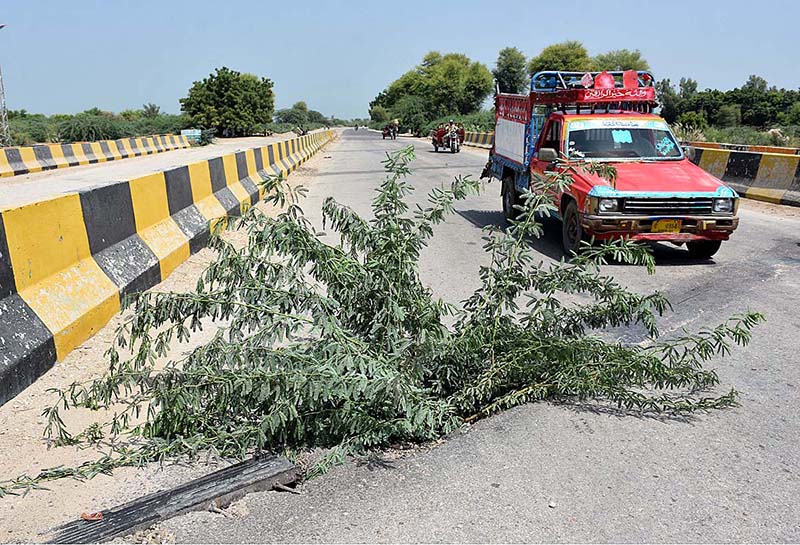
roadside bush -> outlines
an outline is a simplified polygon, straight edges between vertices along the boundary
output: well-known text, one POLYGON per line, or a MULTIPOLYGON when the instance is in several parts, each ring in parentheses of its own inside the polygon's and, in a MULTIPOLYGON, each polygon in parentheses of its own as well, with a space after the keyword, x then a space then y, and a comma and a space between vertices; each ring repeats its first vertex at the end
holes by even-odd
POLYGON ((78 114, 60 123, 58 129, 59 140, 66 143, 121 138, 135 135, 132 125, 122 120, 116 120, 106 115, 78 114))
MULTIPOLYGON (((640 413, 661 412, 684 414, 734 405, 737 392, 712 393, 719 377, 703 366, 710 359, 728 354, 732 344, 746 344, 761 316, 755 312, 736 316, 716 327, 662 341, 655 318, 670 307, 663 294, 635 294, 599 270, 607 258, 646 266, 651 273, 654 265, 648 248, 623 240, 590 248, 570 261, 543 265, 527 242, 543 232, 537 218, 555 211, 551 197, 527 194, 521 217, 505 231, 487 227, 484 240, 490 264, 480 267, 480 286, 458 309, 434 297, 419 277, 419 257, 438 225, 453 211, 454 202, 480 190, 478 181, 459 177, 446 189, 434 188, 425 207, 409 207, 411 147, 386 158, 387 176, 376 192, 369 221, 330 197, 321 205, 325 226, 338 233, 338 243, 328 244, 315 231, 295 201, 304 192, 272 178, 263 184, 270 202, 283 210, 275 218, 255 207, 229 225, 247 232, 247 247, 240 249, 214 235, 211 244, 217 255, 191 293, 143 293, 133 302, 133 314, 121 325, 109 354, 111 368, 105 377, 60 391, 58 401, 46 411, 47 435, 62 444, 109 444, 110 454, 76 468, 56 468, 0 484, 0 496, 66 476, 88 477, 121 466, 209 452, 237 458, 264 449, 289 453, 296 449, 326 447, 331 449, 318 470, 349 455, 401 441, 424 441, 443 436, 461 425, 513 406, 545 399, 590 402, 640 413), (59 414, 72 407, 115 410, 108 423, 92 425, 78 435, 70 435, 59 414), (160 365, 172 341, 186 341, 210 321, 223 326, 211 340, 160 365), (645 343, 626 344, 599 333, 625 324, 640 327, 650 335, 645 343), (579 301, 566 304, 564 294, 579 301)), ((542 195, 569 184, 577 167, 612 180, 615 174, 608 165, 585 164, 535 182, 542 195)))
POLYGON ((720 142, 745 145, 768 145, 779 146, 800 147, 800 138, 796 127, 781 127, 769 130, 759 130, 753 127, 739 126, 734 127, 717 128, 711 127, 703 131, 708 142, 720 142))
POLYGON ((22 118, 10 119, 8 124, 12 134, 12 139, 15 145, 31 145, 37 143, 47 143, 57 141, 58 135, 56 125, 46 117, 41 115, 33 115, 22 118))
POLYGON ((145 116, 132 123, 131 129, 136 136, 167 134, 179 134, 182 129, 192 128, 192 122, 188 115, 160 114, 156 116, 145 116))
POLYGON ((467 115, 455 116, 446 116, 433 121, 427 124, 423 130, 423 134, 428 135, 431 130, 435 128, 441 123, 445 123, 452 119, 457 122, 463 124, 466 131, 475 132, 490 132, 494 131, 495 121, 495 116, 493 111, 488 111, 484 110, 467 115))

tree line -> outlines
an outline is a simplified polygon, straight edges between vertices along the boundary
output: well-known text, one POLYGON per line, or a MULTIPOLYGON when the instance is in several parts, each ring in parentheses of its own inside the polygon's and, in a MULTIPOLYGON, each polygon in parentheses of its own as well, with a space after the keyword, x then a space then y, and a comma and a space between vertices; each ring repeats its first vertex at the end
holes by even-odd
MULTIPOLYGON (((650 70, 650 66, 639 50, 619 49, 592 56, 580 41, 566 41, 547 46, 536 56, 529 58, 517 47, 506 47, 500 51, 492 70, 462 54, 431 52, 424 57, 421 63, 390 84, 370 102, 370 118, 376 127, 397 118, 406 129, 420 134, 425 133, 434 125, 449 118, 456 118, 473 130, 492 130, 494 119, 492 111, 480 108, 495 88, 504 93, 527 93, 532 74, 545 70, 585 71, 618 70, 650 70)), ((667 121, 699 138, 714 140, 735 139, 745 143, 790 144, 800 139, 800 90, 777 88, 759 76, 752 74, 742 86, 726 91, 714 89, 699 90, 697 81, 688 77, 680 79, 677 87, 668 79, 659 80, 655 73, 661 114, 667 121)))
POLYGON ((162 112, 159 106, 150 103, 143 105, 141 109, 128 109, 118 113, 104 111, 96 107, 77 114, 57 114, 50 116, 19 110, 8 111, 12 142, 16 145, 31 145, 35 143, 94 141, 99 140, 151 135, 179 133, 182 129, 197 128, 204 129, 215 136, 242 136, 310 130, 324 126, 349 125, 350 121, 327 116, 308 107, 305 102, 299 101, 290 108, 275 111, 273 85, 270 79, 221 67, 201 80, 195 81, 184 98, 180 99, 181 114, 170 114, 162 112))

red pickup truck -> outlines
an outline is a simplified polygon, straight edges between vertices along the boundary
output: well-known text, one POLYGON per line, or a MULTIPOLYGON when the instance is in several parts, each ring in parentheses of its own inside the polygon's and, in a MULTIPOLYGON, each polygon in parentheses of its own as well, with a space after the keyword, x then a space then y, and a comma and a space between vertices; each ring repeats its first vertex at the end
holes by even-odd
POLYGON ((656 105, 654 79, 649 72, 620 72, 580 73, 554 71, 537 73, 532 79, 530 95, 498 94, 495 99, 496 119, 494 143, 484 175, 502 180, 501 192, 504 214, 512 219, 521 190, 529 188, 532 176, 560 168, 572 161, 597 161, 612 163, 618 173, 613 187, 607 180, 581 171, 573 175, 574 183, 556 198, 562 224, 563 247, 568 254, 579 249, 582 240, 622 237, 645 241, 665 241, 686 246, 693 258, 710 258, 738 226, 738 195, 733 189, 689 161, 665 121, 652 113, 656 105))

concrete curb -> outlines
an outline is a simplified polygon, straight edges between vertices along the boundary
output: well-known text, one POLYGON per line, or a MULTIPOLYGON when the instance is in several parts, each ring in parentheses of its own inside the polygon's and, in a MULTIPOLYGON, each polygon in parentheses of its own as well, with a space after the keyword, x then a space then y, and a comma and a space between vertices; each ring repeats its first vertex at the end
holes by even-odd
POLYGON ((334 137, 334 131, 323 131, 170 169, 137 178, 0 211, 0 404, 5 403, 101 328, 119 311, 122 297, 148 289, 166 278, 178 265, 205 246, 212 226, 223 217, 237 215, 263 198, 258 184, 271 175, 288 175, 334 137))
POLYGON ((798 206, 800 191, 800 155, 795 155, 747 151, 740 151, 717 148, 693 147, 689 147, 691 161, 718 178, 728 183, 744 197, 779 204, 798 206))
POLYGON ((466 132, 465 135, 464 145, 473 147, 477 147, 485 149, 491 149, 493 146, 494 133, 488 133, 466 132))
POLYGON ((25 147, 10 147, 0 149, 0 178, 74 166, 104 162, 186 148, 191 146, 186 136, 170 135, 156 136, 66 144, 48 144, 25 147))

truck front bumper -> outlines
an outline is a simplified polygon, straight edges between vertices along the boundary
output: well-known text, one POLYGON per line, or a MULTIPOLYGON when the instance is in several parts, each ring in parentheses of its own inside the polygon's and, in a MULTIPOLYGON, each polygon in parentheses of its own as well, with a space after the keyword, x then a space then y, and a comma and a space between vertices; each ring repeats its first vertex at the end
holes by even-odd
POLYGON ((657 217, 622 215, 598 215, 584 214, 581 221, 584 232, 589 236, 593 236, 597 239, 605 239, 622 237, 639 240, 682 242, 696 240, 727 240, 732 232, 738 227, 739 220, 738 216, 681 216, 657 217), (675 219, 681 221, 680 232, 653 232, 653 222, 662 219, 675 219))

